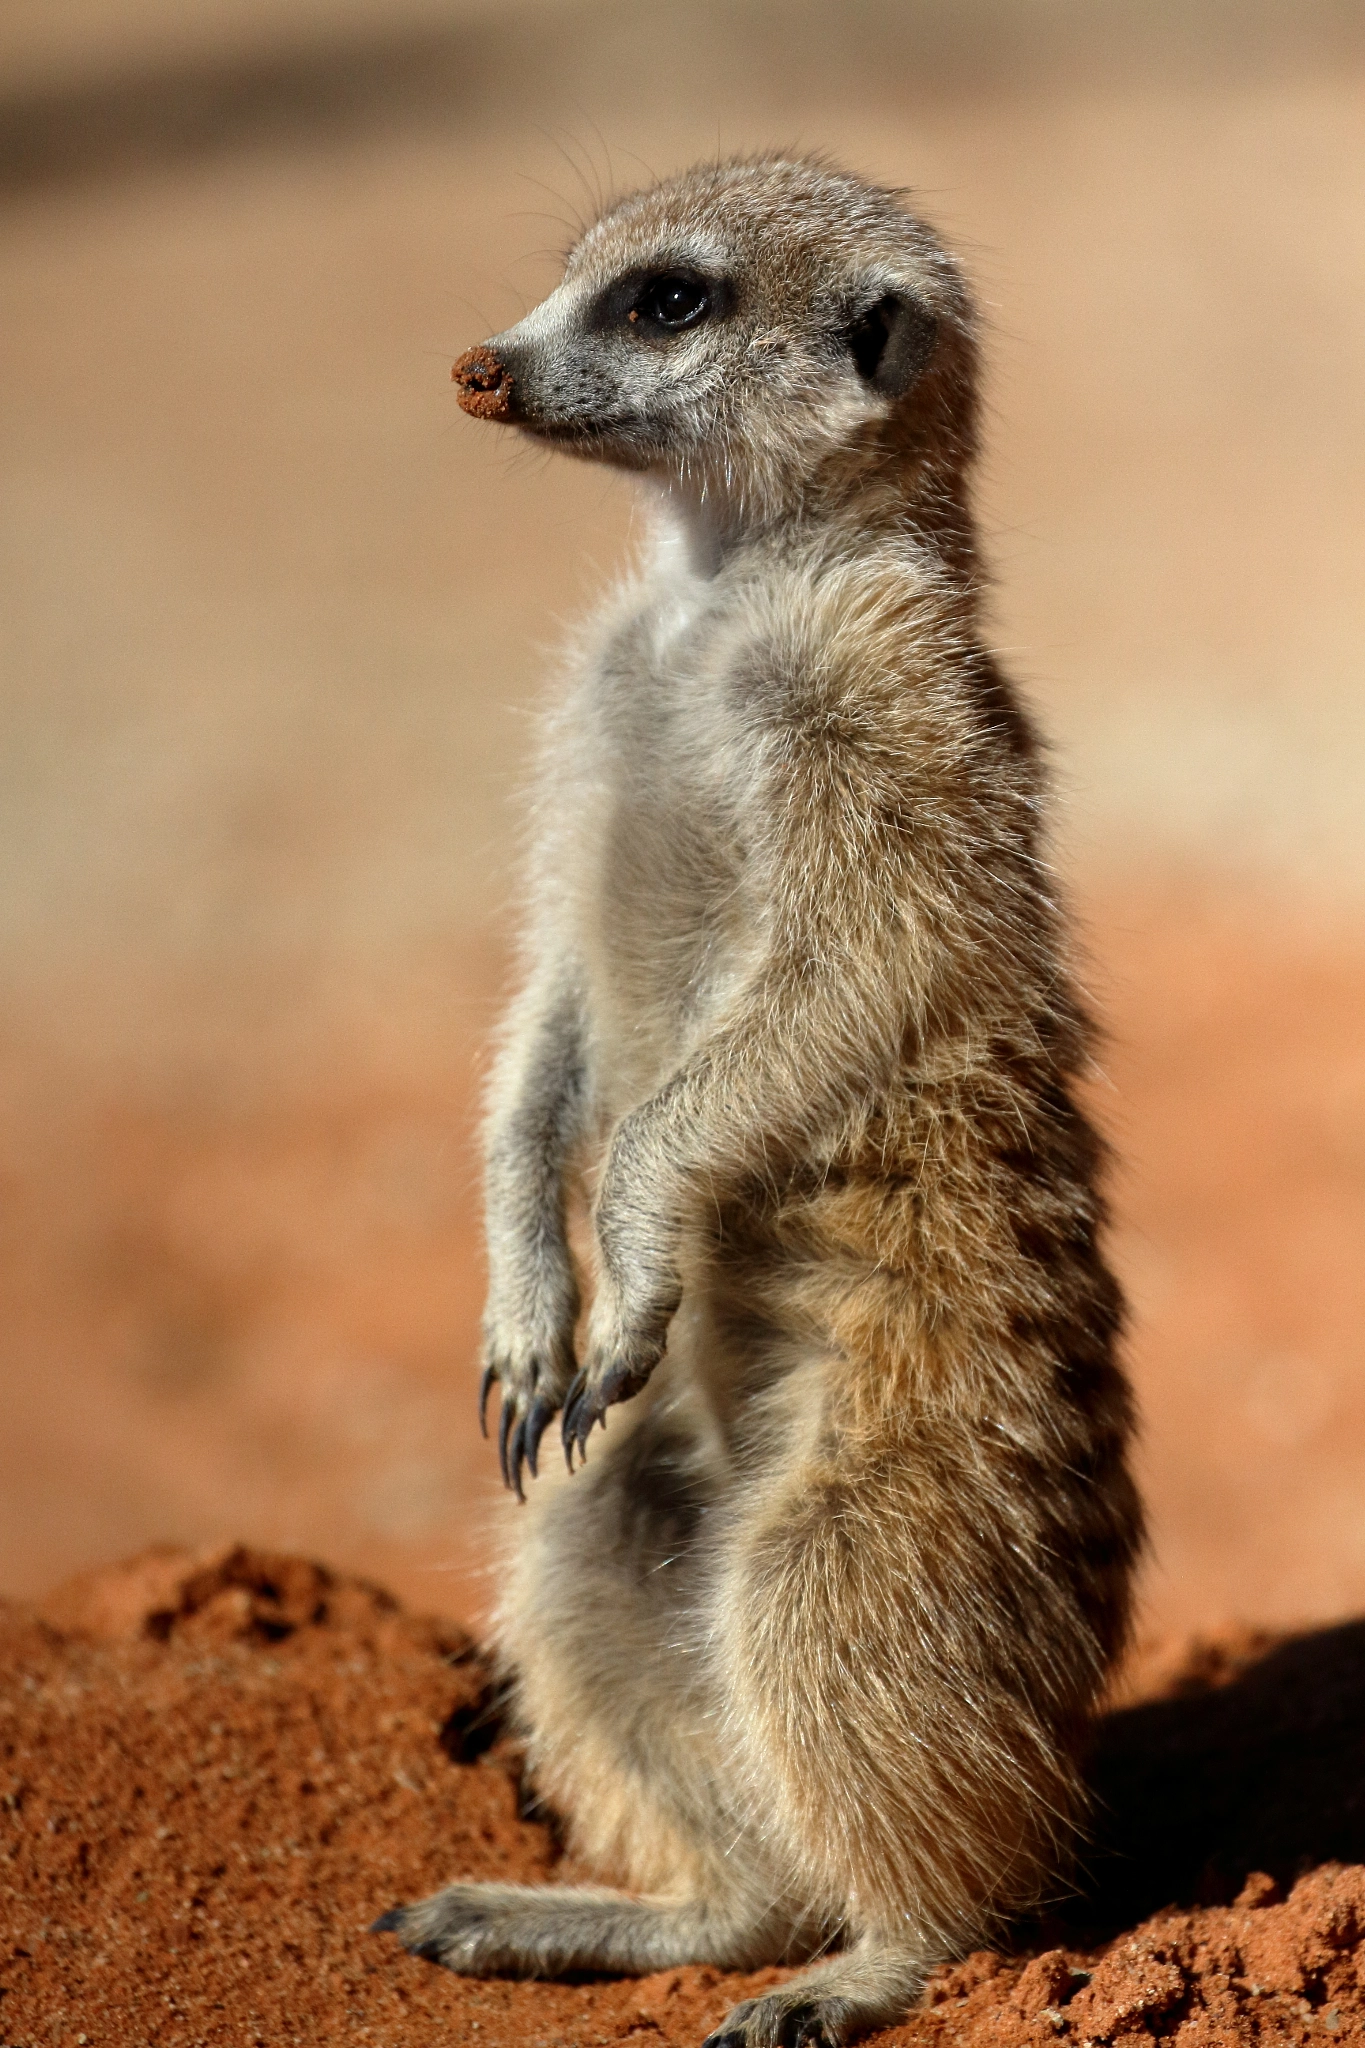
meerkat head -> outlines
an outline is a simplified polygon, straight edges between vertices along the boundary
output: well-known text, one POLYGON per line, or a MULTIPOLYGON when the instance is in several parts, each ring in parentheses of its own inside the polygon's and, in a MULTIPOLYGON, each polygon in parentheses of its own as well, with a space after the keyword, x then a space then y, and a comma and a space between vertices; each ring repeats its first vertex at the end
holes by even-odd
POLYGON ((452 371, 464 410, 506 422, 575 453, 655 475, 730 520, 788 515, 831 486, 845 490, 870 477, 930 480, 945 497, 945 470, 960 470, 971 449, 973 366, 970 305, 959 270, 929 229, 904 211, 895 195, 814 161, 769 157, 704 166, 621 201, 590 227, 569 255, 562 283, 522 321, 461 356, 452 371))

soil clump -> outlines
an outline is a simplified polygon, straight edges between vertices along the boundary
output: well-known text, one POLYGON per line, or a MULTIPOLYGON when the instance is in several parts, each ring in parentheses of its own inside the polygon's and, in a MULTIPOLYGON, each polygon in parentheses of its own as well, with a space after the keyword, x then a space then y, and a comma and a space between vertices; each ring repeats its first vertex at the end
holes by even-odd
MULTIPOLYGON (((379 1911, 459 1875, 533 1882, 577 1875, 526 1785, 484 1653, 458 1626, 410 1616, 380 1587, 309 1562, 235 1547, 200 1557, 162 1550, 70 1584, 41 1606, 0 1605, 0 2044, 269 2048, 344 2040, 407 2048, 445 2040, 494 2048, 694 2047, 734 2000, 783 1975, 686 1968, 642 1979, 530 1984, 461 1979, 408 1956, 368 1927, 379 1911)), ((1283 1639, 1236 1632, 1152 1648, 1127 1671, 1123 1701, 1101 1723, 1092 1764, 1100 1822, 1083 1887, 1001 1953, 982 1952, 937 1974, 922 2010, 872 2040, 931 2048, 1091 2048, 1091 2044, 1365 2042, 1365 1622, 1283 1639)))

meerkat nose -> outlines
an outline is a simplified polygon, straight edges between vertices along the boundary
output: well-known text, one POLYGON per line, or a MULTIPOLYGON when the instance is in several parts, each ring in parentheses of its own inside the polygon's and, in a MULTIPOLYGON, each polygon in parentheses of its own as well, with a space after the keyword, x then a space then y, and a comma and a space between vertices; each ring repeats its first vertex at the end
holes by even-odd
POLYGON ((513 378, 503 363, 486 345, 478 345, 465 351, 453 364, 451 376, 458 389, 458 402, 462 409, 473 416, 491 419, 506 419, 510 415, 513 378))

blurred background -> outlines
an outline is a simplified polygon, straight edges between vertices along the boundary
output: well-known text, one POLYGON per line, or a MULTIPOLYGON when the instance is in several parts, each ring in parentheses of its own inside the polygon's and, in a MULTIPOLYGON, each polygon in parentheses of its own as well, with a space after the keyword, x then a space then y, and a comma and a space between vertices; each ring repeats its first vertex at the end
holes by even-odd
POLYGON ((1120 1151, 1115 1252, 1129 1290, 1155 1542, 1145 1581, 1149 1630, 1236 1616, 1286 1622, 1365 1608, 1365 14, 1353 0, 784 0, 583 5, 562 0, 8 0, 0 19, 0 1270, 0 1590, 23 1594, 149 1541, 251 1536, 381 1574, 418 1603, 473 1617, 487 1604, 498 1489, 471 1413, 481 1274, 474 1133, 484 1041, 504 981, 518 777, 557 639, 630 545, 629 490, 601 473, 524 452, 456 411, 449 359, 537 299, 600 197, 717 150, 800 144, 907 187, 965 255, 989 318, 988 443, 980 506, 998 581, 992 633, 1056 739, 1060 860, 1086 925, 1091 987, 1111 1030, 1097 1106, 1120 1151))

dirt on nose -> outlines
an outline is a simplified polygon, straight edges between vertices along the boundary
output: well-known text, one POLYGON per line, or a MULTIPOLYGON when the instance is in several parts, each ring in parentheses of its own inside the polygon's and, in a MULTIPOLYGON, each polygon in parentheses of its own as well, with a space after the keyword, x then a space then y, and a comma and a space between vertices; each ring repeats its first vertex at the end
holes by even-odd
POLYGON ((512 375, 489 348, 480 344, 464 352, 453 364, 451 376, 458 389, 458 402, 463 410, 474 416, 491 419, 507 419, 511 414, 512 375))

